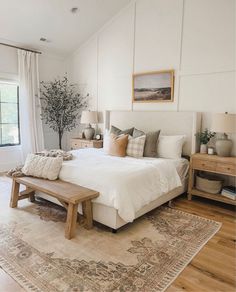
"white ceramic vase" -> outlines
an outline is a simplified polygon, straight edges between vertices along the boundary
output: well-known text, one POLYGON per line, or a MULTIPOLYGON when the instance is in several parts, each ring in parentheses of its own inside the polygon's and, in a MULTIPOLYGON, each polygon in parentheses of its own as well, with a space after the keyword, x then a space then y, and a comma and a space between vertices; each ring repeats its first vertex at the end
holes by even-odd
POLYGON ((201 144, 200 147, 200 153, 205 154, 207 153, 207 144, 201 144))

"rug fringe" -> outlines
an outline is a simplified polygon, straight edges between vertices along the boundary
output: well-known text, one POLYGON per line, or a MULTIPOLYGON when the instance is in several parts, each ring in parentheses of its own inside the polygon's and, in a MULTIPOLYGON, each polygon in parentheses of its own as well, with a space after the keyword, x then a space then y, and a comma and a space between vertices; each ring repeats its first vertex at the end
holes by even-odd
POLYGON ((0 267, 9 275, 23 288, 27 291, 32 292, 42 292, 42 290, 37 287, 28 280, 18 271, 9 264, 4 258, 0 256, 0 267))
MULTIPOLYGON (((208 238, 204 240, 200 245, 200 243, 198 239, 199 247, 195 247, 190 248, 181 261, 176 264, 172 269, 167 272, 167 274, 161 281, 156 288, 155 291, 160 292, 164 292, 174 281, 179 275, 187 266, 192 260, 200 251, 203 247, 220 229, 222 225, 223 224, 209 219, 205 219, 207 220, 215 223, 215 227, 216 229, 214 231, 211 235, 208 233, 212 233, 210 231, 204 235, 206 238, 208 234, 208 238)), ((199 216, 186 213, 193 216, 199 217, 199 216)), ((179 211, 183 214, 184 212, 179 211)))

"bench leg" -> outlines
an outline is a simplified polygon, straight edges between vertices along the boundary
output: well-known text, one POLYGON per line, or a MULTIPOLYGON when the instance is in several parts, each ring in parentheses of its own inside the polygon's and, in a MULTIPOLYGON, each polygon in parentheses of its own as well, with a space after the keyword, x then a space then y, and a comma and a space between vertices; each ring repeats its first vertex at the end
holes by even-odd
POLYGON ((168 206, 169 208, 173 208, 174 207, 174 203, 173 200, 169 200, 171 201, 168 201, 168 206))
POLYGON ((85 228, 87 229, 91 229, 93 226, 93 217, 92 208, 92 204, 91 200, 87 200, 87 201, 82 202, 82 206, 83 214, 85 218, 85 228))
POLYGON ((33 191, 30 195, 29 193, 29 202, 30 202, 34 203, 35 201, 35 194, 33 191))
POLYGON ((10 207, 13 208, 17 207, 18 202, 19 190, 20 184, 13 179, 12 181, 12 185, 11 196, 10 207))
POLYGON ((26 190, 24 191, 26 195, 27 194, 30 196, 28 198, 29 202, 33 202, 31 203, 35 202, 35 191, 32 189, 26 186, 26 190))
POLYGON ((78 204, 74 204, 70 203, 68 205, 67 215, 65 231, 65 237, 68 239, 70 239, 75 236, 76 227, 77 219, 78 204))

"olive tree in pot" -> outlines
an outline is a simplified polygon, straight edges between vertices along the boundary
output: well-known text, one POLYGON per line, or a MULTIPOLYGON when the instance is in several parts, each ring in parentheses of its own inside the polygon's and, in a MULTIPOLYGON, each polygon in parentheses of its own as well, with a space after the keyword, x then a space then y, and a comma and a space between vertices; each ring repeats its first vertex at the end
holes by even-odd
POLYGON ((50 82, 46 82, 42 81, 40 90, 41 94, 41 104, 42 110, 41 117, 48 126, 56 132, 58 133, 59 143, 59 148, 62 149, 62 139, 63 135, 66 131, 70 131, 77 126, 77 122, 81 115, 81 111, 87 107, 87 96, 82 96, 77 92, 75 84, 70 84, 67 77, 65 75, 62 79, 58 78, 50 82))

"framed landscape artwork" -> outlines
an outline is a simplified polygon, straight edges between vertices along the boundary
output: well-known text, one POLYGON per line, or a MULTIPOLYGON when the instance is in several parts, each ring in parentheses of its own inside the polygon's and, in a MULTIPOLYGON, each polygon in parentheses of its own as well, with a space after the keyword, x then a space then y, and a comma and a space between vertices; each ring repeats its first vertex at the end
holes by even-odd
POLYGON ((163 71, 150 72, 135 74, 133 76, 133 102, 144 102, 142 103, 149 102, 173 102, 174 92, 174 70, 165 70, 163 71))

